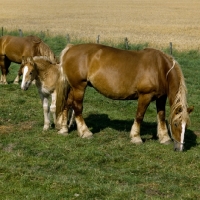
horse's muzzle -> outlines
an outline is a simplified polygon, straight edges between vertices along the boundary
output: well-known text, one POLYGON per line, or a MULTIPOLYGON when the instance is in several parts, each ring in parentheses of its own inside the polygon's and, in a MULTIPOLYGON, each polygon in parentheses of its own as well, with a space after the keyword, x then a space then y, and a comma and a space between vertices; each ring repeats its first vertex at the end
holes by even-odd
POLYGON ((29 87, 31 82, 25 82, 25 83, 21 85, 21 89, 25 91, 28 90, 29 87))
POLYGON ((181 152, 184 150, 184 144, 174 141, 174 151, 181 152))

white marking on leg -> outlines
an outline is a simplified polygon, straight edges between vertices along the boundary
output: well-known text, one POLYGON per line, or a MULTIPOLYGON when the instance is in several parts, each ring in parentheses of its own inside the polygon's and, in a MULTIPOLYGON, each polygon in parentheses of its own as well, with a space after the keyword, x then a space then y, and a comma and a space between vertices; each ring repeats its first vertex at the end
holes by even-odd
POLYGON ((3 75, 3 84, 7 84, 6 77, 6 75, 3 75))
POLYGON ((13 83, 16 84, 20 83, 19 82, 20 76, 18 74, 13 83))
POLYGON ((131 142, 136 144, 140 144, 143 143, 141 138, 140 135, 140 126, 135 119, 133 126, 132 124, 132 126, 130 135, 131 139, 131 142))
POLYGON ((157 135, 161 144, 166 144, 170 142, 171 140, 168 134, 168 132, 167 128, 166 123, 163 123, 160 119, 159 115, 157 115, 157 135))
POLYGON ((43 130, 48 130, 49 128, 50 122, 49 115, 48 100, 49 99, 45 98, 43 100, 43 105, 44 119, 44 125, 43 130))
POLYGON ((77 127, 79 134, 80 137, 85 138, 89 138, 93 136, 92 132, 90 131, 84 121, 81 122, 78 117, 75 117, 75 122, 76 120, 77 127))
POLYGON ((51 103, 50 110, 51 111, 53 116, 54 124, 56 124, 56 92, 54 89, 54 91, 51 95, 52 99, 51 103))
POLYGON ((25 78, 28 71, 28 67, 26 65, 24 68, 22 81, 21 85, 21 89, 24 89, 25 82, 25 78))
POLYGON ((67 110, 63 110, 62 114, 59 116, 57 121, 57 123, 59 119, 60 127, 57 127, 61 129, 57 132, 59 133, 57 134, 68 135, 67 120, 67 110), (60 122, 61 119, 61 124, 60 122))

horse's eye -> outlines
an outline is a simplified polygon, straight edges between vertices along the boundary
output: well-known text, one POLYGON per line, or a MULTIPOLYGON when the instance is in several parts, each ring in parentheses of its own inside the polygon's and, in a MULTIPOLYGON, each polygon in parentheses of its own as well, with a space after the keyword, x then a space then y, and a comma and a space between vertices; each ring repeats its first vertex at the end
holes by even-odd
POLYGON ((174 126, 177 128, 179 124, 178 122, 174 122, 174 126))
POLYGON ((178 107, 180 108, 177 108, 175 113, 178 114, 182 112, 182 107, 178 107))

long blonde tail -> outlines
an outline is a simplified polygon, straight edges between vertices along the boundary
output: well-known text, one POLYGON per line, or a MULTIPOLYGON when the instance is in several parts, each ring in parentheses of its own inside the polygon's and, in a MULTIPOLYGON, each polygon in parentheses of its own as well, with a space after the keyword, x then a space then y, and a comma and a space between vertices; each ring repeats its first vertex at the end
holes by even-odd
POLYGON ((57 93, 56 102, 56 117, 57 117, 61 114, 64 109, 65 105, 65 101, 69 92, 70 86, 67 80, 66 76, 63 71, 63 57, 65 54, 69 49, 72 45, 68 45, 61 53, 60 60, 61 58, 60 67, 60 75, 56 85, 56 95, 57 93))

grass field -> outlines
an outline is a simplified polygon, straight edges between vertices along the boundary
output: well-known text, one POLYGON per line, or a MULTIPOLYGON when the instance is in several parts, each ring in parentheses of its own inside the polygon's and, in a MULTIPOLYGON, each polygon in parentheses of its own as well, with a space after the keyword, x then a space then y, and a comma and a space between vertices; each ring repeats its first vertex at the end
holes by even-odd
MULTIPOLYGON (((173 152, 173 145, 161 145, 156 138, 156 121, 155 102, 149 106, 142 125, 141 134, 144 144, 140 146, 136 146, 130 143, 129 133, 135 116, 137 101, 114 101, 104 97, 91 88, 87 89, 84 101, 84 110, 83 115, 88 126, 94 134, 94 138, 90 140, 78 138, 76 127, 71 129, 70 133, 67 137, 59 135, 53 128, 46 132, 42 132, 43 124, 43 115, 42 106, 35 86, 31 86, 28 91, 22 91, 19 85, 12 84, 18 69, 18 65, 12 64, 8 78, 9 85, 0 85, 0 199, 5 200, 43 199, 47 200, 64 199, 105 200, 150 199, 187 199, 196 200, 200 199, 200 124, 199 120, 200 114, 199 96, 200 92, 200 73, 199 69, 200 61, 198 51, 193 50, 181 52, 174 51, 174 57, 180 64, 184 73, 188 90, 188 104, 196 107, 191 115, 191 125, 186 132, 185 143, 185 151, 181 153, 173 152)), ((57 36, 53 38, 44 37, 44 40, 58 56, 65 45, 65 38, 57 36)), ((167 116, 169 116, 169 108, 167 104, 167 116)), ((130 48, 143 48, 142 45, 130 48)))
MULTIPOLYGON (((114 101, 104 97, 91 88, 87 89, 84 101, 84 110, 83 115, 88 126, 94 134, 94 138, 90 140, 78 138, 76 127, 71 129, 70 134, 66 137, 57 134, 56 130, 52 128, 46 132, 42 132, 43 122, 43 115, 42 106, 35 86, 31 86, 28 91, 22 91, 19 85, 12 84, 19 67, 16 63, 11 65, 8 77, 9 85, 0 85, 0 200, 39 200, 66 200, 71 199, 90 200, 136 200, 151 199, 196 200, 200 199, 200 105, 199 97, 200 91, 200 55, 199 51, 200 39, 200 0, 171 0, 167 1, 161 0, 112 0, 86 1, 76 0, 71 1, 65 0, 46 0, 42 1, 36 0, 2 0, 0 8, 0 22, 5 34, 18 34, 18 29, 22 29, 24 33, 38 34, 52 49, 58 57, 66 44, 66 34, 70 35, 71 43, 79 43, 89 41, 95 42, 98 34, 101 42, 124 49, 123 38, 128 37, 131 49, 139 49, 146 46, 160 48, 169 54, 169 42, 173 43, 173 55, 180 64, 185 77, 188 90, 188 104, 194 106, 194 111, 191 115, 191 125, 186 132, 185 143, 185 151, 181 153, 174 152, 172 145, 164 146, 160 144, 156 138, 156 121, 155 102, 149 106, 142 125, 141 134, 144 144, 140 146, 136 146, 130 143, 129 133, 135 116, 137 101, 114 101)), ((169 108, 167 104, 167 118, 169 115, 169 108)))
POLYGON ((179 50, 199 49, 200 43, 200 0, 150 0, 100 0, 96 1, 90 0, 75 0, 71 1, 67 0, 56 0, 58 1, 46 0, 42 1, 38 0, 1 0, 0 13, 0 25, 9 31, 21 29, 24 31, 42 31, 54 35, 60 34, 63 35, 69 34, 72 38, 82 38, 82 39, 95 42, 98 35, 100 35, 100 41, 106 41, 118 42, 123 40, 126 36, 132 44, 148 42, 151 47, 167 47, 171 41, 174 47, 179 50))

